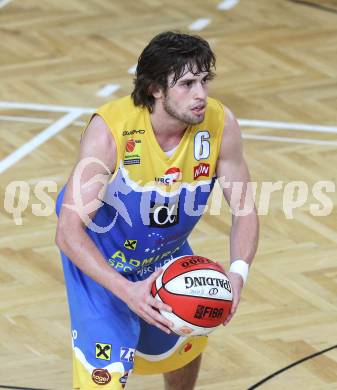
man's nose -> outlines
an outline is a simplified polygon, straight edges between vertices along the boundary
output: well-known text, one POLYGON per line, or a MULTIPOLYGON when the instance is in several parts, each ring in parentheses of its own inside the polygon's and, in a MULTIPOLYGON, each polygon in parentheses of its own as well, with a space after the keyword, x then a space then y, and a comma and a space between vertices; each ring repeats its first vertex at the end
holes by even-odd
POLYGON ((204 100, 206 98, 207 94, 207 89, 206 85, 199 82, 200 83, 196 83, 195 87, 195 91, 194 96, 196 99, 204 100))

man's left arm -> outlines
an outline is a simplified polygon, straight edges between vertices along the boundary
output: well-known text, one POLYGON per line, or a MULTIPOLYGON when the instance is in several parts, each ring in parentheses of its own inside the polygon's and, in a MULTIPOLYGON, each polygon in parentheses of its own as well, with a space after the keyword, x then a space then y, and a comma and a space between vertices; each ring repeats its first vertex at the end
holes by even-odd
POLYGON ((226 118, 219 155, 217 163, 216 173, 225 198, 231 209, 232 215, 232 224, 230 236, 230 259, 231 265, 229 271, 226 272, 230 280, 233 290, 233 303, 230 315, 227 319, 224 324, 225 325, 231 320, 237 308, 240 298, 243 285, 247 277, 249 267, 252 262, 257 249, 259 226, 250 180, 249 171, 243 156, 241 137, 241 132, 237 121, 231 112, 225 107, 226 118))

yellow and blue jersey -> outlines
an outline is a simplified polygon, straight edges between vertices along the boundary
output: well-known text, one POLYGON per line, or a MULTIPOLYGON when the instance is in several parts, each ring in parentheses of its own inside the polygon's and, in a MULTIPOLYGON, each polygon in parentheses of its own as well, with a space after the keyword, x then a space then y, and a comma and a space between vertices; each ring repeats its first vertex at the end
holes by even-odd
MULTIPOLYGON (((186 239, 202 215, 216 178, 216 167, 225 119, 224 107, 216 100, 209 98, 203 123, 188 126, 174 154, 170 158, 160 147, 154 134, 148 109, 134 106, 131 96, 107 103, 96 111, 103 118, 113 135, 117 148, 116 168, 107 186, 102 204, 86 231, 109 264, 128 279, 135 282, 146 278, 157 268, 174 257, 193 254, 186 239)), ((108 389, 123 389, 128 374, 132 369, 141 374, 164 372, 179 368, 195 358, 205 347, 208 337, 200 336, 185 339, 174 334, 168 335, 146 323, 130 310, 127 305, 76 267, 65 254, 61 253, 67 290, 72 325, 74 366, 74 389, 93 389, 105 384, 108 389)), ((56 211, 58 215, 62 204, 65 187, 58 196, 56 211)))
POLYGON ((103 205, 98 211, 93 222, 87 231, 111 266, 121 273, 132 273, 163 259, 173 257, 185 243, 188 236, 203 213, 209 195, 214 185, 216 164, 219 152, 224 124, 224 111, 222 105, 216 100, 209 98, 204 121, 197 125, 190 125, 186 130, 177 148, 172 156, 168 157, 158 144, 151 123, 149 111, 145 108, 135 106, 130 96, 107 103, 96 112, 104 119, 114 138, 117 150, 117 164, 115 172, 107 187, 103 205))

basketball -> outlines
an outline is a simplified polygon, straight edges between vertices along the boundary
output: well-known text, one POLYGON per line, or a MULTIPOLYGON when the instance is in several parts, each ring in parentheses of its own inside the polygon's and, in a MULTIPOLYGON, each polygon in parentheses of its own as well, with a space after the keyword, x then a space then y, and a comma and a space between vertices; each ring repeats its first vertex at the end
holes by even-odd
POLYGON ((218 264, 204 257, 191 255, 193 256, 182 256, 175 259, 165 265, 162 273, 153 284, 151 289, 151 293, 154 298, 159 300, 172 307, 172 312, 160 311, 163 316, 172 321, 174 325, 171 329, 174 333, 183 336, 205 335, 208 334, 225 321, 230 312, 232 304, 232 289, 229 280, 218 264))

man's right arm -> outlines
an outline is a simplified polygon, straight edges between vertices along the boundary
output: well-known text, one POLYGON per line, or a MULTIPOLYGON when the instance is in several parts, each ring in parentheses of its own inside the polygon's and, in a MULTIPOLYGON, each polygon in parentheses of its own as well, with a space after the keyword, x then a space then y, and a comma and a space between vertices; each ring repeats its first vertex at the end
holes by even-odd
POLYGON ((168 306, 154 299, 149 292, 153 281, 161 273, 157 271, 144 281, 133 283, 121 275, 108 264, 99 250, 86 232, 85 215, 92 220, 101 204, 101 200, 104 195, 109 179, 116 168, 117 151, 114 139, 109 129, 102 118, 96 114, 92 119, 81 140, 79 158, 68 180, 59 217, 56 234, 56 244, 65 255, 83 272, 110 291, 128 305, 131 309, 148 322, 167 332, 168 321, 154 309, 171 310, 168 306), (78 179, 79 166, 84 166, 78 179), (80 199, 81 209, 77 209, 79 204, 77 197, 80 199), (90 210, 84 213, 84 208, 89 206, 90 210))

